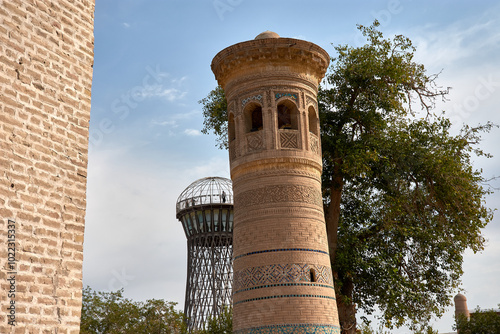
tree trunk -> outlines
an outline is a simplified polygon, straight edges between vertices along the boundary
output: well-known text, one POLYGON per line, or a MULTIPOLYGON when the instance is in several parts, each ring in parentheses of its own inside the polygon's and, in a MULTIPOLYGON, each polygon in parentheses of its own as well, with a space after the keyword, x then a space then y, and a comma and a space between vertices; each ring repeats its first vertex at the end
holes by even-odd
POLYGON ((339 316, 339 320, 341 328, 341 334, 356 334, 356 310, 355 306, 352 302, 353 282, 347 278, 343 280, 342 285, 340 289, 340 294, 337 295, 337 305, 339 316))
MULTIPOLYGON (((333 269, 335 261, 338 244, 338 231, 340 215, 340 210, 341 198, 343 187, 343 180, 342 176, 335 176, 330 189, 330 202, 327 208, 325 216, 325 220, 327 228, 328 241, 331 264, 333 269)), ((337 305, 339 316, 339 320, 341 327, 341 334, 355 334, 356 330, 356 311, 355 306, 352 302, 352 295, 354 287, 352 282, 349 278, 339 277, 338 273, 334 271, 334 277, 336 280, 342 282, 340 288, 336 287, 337 296, 337 305)))
POLYGON ((326 225, 330 257, 332 265, 333 265, 335 261, 336 253, 338 242, 338 230, 340 214, 340 209, 341 197, 343 186, 343 180, 341 176, 334 178, 332 185, 330 189, 330 202, 326 211, 325 220, 326 225))

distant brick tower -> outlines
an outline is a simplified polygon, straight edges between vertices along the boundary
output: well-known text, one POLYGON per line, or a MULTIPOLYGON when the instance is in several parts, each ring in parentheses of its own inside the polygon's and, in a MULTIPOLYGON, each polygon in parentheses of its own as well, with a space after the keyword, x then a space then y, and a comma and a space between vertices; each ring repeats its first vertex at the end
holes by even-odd
POLYGON ((82 270, 88 146, 93 55, 94 0, 27 1, 23 0, 0 0, 0 308, 0 333, 79 333, 82 291, 82 270))
POLYGON ((467 306, 467 299, 464 294, 459 293, 454 297, 455 309, 455 318, 458 318, 458 316, 462 315, 466 317, 468 319, 470 319, 470 313, 467 306))
POLYGON ((340 333, 323 210, 321 187, 322 166, 317 99, 318 86, 326 71, 330 58, 323 49, 307 41, 280 37, 275 33, 267 31, 259 35, 253 40, 235 44, 219 52, 212 61, 212 69, 220 85, 224 88, 228 103, 228 132, 231 173, 234 195, 233 267, 234 273, 233 296, 233 327, 235 333, 340 333))

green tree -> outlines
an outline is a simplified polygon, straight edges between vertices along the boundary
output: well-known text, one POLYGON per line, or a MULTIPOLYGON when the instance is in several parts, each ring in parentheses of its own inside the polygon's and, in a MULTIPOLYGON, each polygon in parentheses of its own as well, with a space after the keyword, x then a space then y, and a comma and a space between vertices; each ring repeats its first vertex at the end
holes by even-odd
MULTIPOLYGON (((357 26, 367 39, 365 46, 353 47, 342 45, 335 47, 337 57, 333 59, 318 95, 324 168, 322 181, 325 215, 333 273, 335 278, 338 310, 343 333, 354 333, 356 329, 356 311, 361 309, 370 314, 378 307, 384 325, 389 328, 407 325, 414 329, 424 328, 433 315, 441 316, 460 282, 464 251, 469 248, 475 252, 483 249, 485 241, 480 231, 492 219, 492 211, 484 206, 484 199, 490 190, 482 186, 486 181, 481 172, 472 168, 472 155, 491 157, 478 148, 481 133, 490 131, 494 125, 489 123, 475 127, 464 126, 456 136, 450 133, 451 123, 443 114, 435 115, 433 109, 437 98, 445 99, 449 89, 440 89, 436 83, 437 75, 428 75, 423 65, 413 61, 415 49, 410 40, 402 35, 384 39, 376 20, 371 27, 357 26)), ((226 147, 227 104, 222 87, 217 87, 201 102, 205 119, 203 133, 214 132, 218 137, 219 147, 226 147)))
POLYGON ((113 292, 97 292, 88 287, 83 289, 80 332, 83 334, 172 334, 187 333, 185 327, 183 314, 179 311, 175 310, 176 303, 154 299, 143 302, 136 302, 123 297, 123 289, 113 292))
POLYGON ((197 334, 232 334, 232 308, 225 307, 219 317, 210 318, 207 325, 207 329, 197 332, 197 334))
MULTIPOLYGON (((468 320, 463 314, 456 318, 455 330, 457 330, 461 334, 496 334, 500 333, 500 313, 492 309, 490 310, 481 310, 478 306, 471 315, 470 320, 468 320)), ((500 303, 499 306, 500 309, 500 303)))
POLYGON ((227 110, 227 101, 225 97, 223 89, 218 85, 213 91, 211 91, 207 97, 199 101, 203 106, 204 126, 201 132, 205 134, 212 132, 216 133, 216 146, 221 149, 228 149, 227 134, 228 129, 227 127, 228 123, 227 110))

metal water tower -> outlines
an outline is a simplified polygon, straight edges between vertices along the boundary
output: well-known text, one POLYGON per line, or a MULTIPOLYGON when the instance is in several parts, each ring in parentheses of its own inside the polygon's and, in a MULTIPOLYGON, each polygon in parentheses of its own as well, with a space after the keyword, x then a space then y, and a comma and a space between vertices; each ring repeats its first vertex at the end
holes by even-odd
POLYGON ((188 331, 204 328, 207 320, 220 314, 224 306, 230 306, 232 299, 232 280, 233 206, 232 180, 219 177, 207 177, 194 182, 181 193, 176 203, 176 217, 182 224, 187 238, 188 252, 187 277, 184 312, 187 318, 188 331))

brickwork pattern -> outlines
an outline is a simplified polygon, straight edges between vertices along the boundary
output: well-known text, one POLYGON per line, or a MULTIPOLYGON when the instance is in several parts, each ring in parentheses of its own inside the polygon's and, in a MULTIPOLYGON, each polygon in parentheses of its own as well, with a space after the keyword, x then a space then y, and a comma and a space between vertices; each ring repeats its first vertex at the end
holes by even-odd
POLYGON ((0 0, 0 250, 0 333, 78 333, 80 324, 84 225, 86 202, 86 185, 93 55, 94 0, 52 1, 0 0), (16 257, 15 327, 8 324, 5 307, 12 301, 7 293, 9 286, 6 280, 7 266, 7 228, 8 218, 16 222, 16 257))
POLYGON ((233 314, 235 311, 238 317, 233 317, 233 330, 249 329, 254 327, 267 326, 274 326, 286 324, 298 324, 296 323, 308 324, 338 326, 338 316, 336 310, 336 300, 332 298, 298 297, 290 297, 288 298, 283 298, 261 299, 256 301, 244 303, 235 303, 233 306, 233 314))

